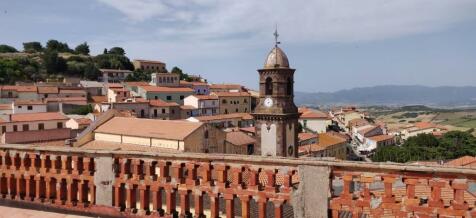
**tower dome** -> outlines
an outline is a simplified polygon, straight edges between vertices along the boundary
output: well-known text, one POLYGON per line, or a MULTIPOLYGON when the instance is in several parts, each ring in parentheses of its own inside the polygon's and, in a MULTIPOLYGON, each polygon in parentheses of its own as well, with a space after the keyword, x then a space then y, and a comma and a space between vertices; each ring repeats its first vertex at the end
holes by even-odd
POLYGON ((276 45, 270 52, 267 57, 265 62, 264 67, 265 69, 276 68, 289 68, 289 64, 288 59, 285 53, 276 45))

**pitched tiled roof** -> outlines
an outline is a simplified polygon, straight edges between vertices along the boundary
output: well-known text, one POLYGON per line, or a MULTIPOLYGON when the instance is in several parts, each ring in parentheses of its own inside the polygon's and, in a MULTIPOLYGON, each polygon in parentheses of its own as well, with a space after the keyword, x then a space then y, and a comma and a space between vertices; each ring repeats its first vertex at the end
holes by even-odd
POLYGON ((256 127, 252 126, 253 127, 247 127, 239 128, 239 130, 244 132, 251 133, 255 134, 256 132, 256 127))
POLYGON ((329 115, 326 113, 321 111, 309 109, 307 108, 299 108, 299 112, 301 113, 300 118, 305 119, 331 119, 329 115))
POLYGON ((354 127, 363 126, 369 124, 369 122, 367 120, 359 118, 355 118, 357 119, 353 119, 348 122, 348 126, 350 127, 354 127))
POLYGON ((252 144, 256 143, 256 139, 242 132, 238 131, 232 131, 234 132, 230 132, 226 133, 226 141, 234 145, 245 145, 252 144))
POLYGON ((0 110, 11 110, 12 109, 12 105, 10 104, 0 104, 0 110))
POLYGON ((163 107, 178 106, 180 105, 175 102, 168 102, 158 99, 156 100, 149 100, 149 102, 150 106, 161 107, 163 107))
POLYGON ((146 137, 162 139, 183 140, 194 131, 201 127, 204 123, 197 123, 185 121, 171 120, 164 120, 123 117, 115 117, 98 127, 94 132, 122 135, 142 137, 146 137))
POLYGON ((98 150, 119 151, 128 151, 149 152, 157 152, 176 153, 180 153, 180 151, 176 149, 161 148, 157 147, 141 145, 132 144, 124 143, 111 142, 96 140, 94 140, 87 143, 80 147, 81 149, 94 150, 98 150))
POLYGON ((102 68, 104 69, 98 69, 102 72, 116 72, 121 73, 119 72, 127 73, 131 73, 133 72, 129 70, 113 69, 106 69, 102 68))
POLYGON ((34 100, 20 99, 16 99, 15 101, 14 99, 14 104, 17 105, 42 105, 46 104, 46 103, 40 100, 34 100))
POLYGON ((299 141, 303 141, 308 140, 313 138, 317 138, 317 134, 313 133, 299 133, 298 135, 299 141))
POLYGON ((379 135, 375 136, 369 137, 370 140, 378 142, 383 141, 390 140, 388 139, 392 139, 395 137, 392 135, 379 135))
POLYGON ((155 60, 148 60, 138 59, 134 59, 136 60, 132 60, 134 61, 146 63, 152 63, 161 64, 165 64, 164 62, 155 60))
POLYGON ((107 102, 107 96, 91 96, 91 98, 92 102, 97 103, 107 102))
POLYGON ((375 129, 379 127, 380 126, 371 126, 369 127, 368 127, 358 131, 358 132, 360 135, 364 135, 375 129))
POLYGON ((185 87, 170 87, 152 86, 139 86, 143 89, 148 92, 165 92, 169 93, 178 92, 193 92, 193 90, 189 88, 185 87))
POLYGON ((242 87, 242 85, 236 84, 211 84, 210 87, 210 89, 241 89, 242 87))
POLYGON ((320 133, 318 136, 318 143, 309 145, 301 146, 299 148, 299 153, 304 153, 317 151, 324 150, 331 146, 336 145, 337 145, 348 142, 344 138, 333 135, 335 134, 325 133, 320 133))
POLYGON ((469 166, 474 165, 476 168, 476 157, 472 156, 464 156, 459 158, 446 162, 445 165, 450 166, 456 167, 461 166, 469 166))
POLYGON ((92 123, 92 120, 91 120, 87 118, 76 118, 78 119, 73 119, 80 125, 88 125, 92 123))
POLYGON ((150 84, 147 82, 143 81, 140 81, 136 82, 126 82, 125 84, 128 86, 147 86, 150 84))
POLYGON ((219 97, 247 97, 251 96, 250 93, 246 92, 213 92, 212 95, 215 95, 219 97))
POLYGON ((10 90, 20 92, 37 92, 37 87, 35 86, 22 85, 18 86, 14 86, 10 85, 11 86, 2 86, 1 89, 4 90, 10 90))
POLYGON ((213 95, 192 95, 198 99, 203 100, 217 100, 218 98, 217 96, 213 95))
POLYGON ((44 112, 42 113, 32 113, 16 114, 12 114, 11 117, 11 121, 14 122, 22 122, 41 121, 60 120, 68 120, 68 117, 59 112, 44 112))
POLYGON ((234 119, 238 119, 249 120, 254 118, 249 114, 247 113, 232 113, 230 114, 222 114, 216 115, 204 116, 194 117, 198 120, 202 122, 213 121, 223 120, 234 119))
POLYGON ((58 87, 54 86, 39 86, 38 89, 38 93, 41 94, 57 94, 59 91, 58 87))

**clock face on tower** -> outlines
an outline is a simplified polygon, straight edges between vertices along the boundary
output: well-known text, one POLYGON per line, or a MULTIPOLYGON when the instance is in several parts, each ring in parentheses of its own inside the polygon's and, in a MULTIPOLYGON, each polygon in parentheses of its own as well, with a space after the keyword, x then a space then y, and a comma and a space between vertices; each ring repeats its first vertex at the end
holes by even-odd
POLYGON ((268 99, 267 97, 264 101, 264 106, 268 107, 272 107, 273 105, 273 99, 268 97, 268 99))

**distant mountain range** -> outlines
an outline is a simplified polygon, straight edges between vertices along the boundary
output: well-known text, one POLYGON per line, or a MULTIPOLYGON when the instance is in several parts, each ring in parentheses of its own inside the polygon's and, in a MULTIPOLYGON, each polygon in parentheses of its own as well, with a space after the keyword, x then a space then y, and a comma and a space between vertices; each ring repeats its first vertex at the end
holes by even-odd
POLYGON ((415 85, 384 85, 380 86, 368 87, 350 89, 333 92, 319 92, 315 93, 299 92, 295 92, 295 102, 299 105, 319 105, 323 106, 351 104, 363 106, 374 105, 387 105, 391 106, 418 105, 449 107, 476 106, 476 86, 466 86, 462 87, 450 86, 430 87, 415 85))

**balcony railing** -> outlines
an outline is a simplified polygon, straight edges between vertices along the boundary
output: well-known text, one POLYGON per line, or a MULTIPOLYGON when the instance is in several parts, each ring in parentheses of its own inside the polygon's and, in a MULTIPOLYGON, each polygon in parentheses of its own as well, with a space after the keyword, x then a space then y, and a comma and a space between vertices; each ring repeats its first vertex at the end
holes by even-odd
POLYGON ((476 217, 474 193, 476 170, 469 168, 456 168, 394 164, 376 164, 372 163, 302 159, 267 158, 268 157, 186 153, 181 154, 86 150, 66 147, 43 147, 24 145, 1 145, 0 150, 0 201, 8 201, 99 215, 118 216, 143 216, 248 217, 340 217, 344 215, 376 217, 430 217, 435 216, 476 217))

